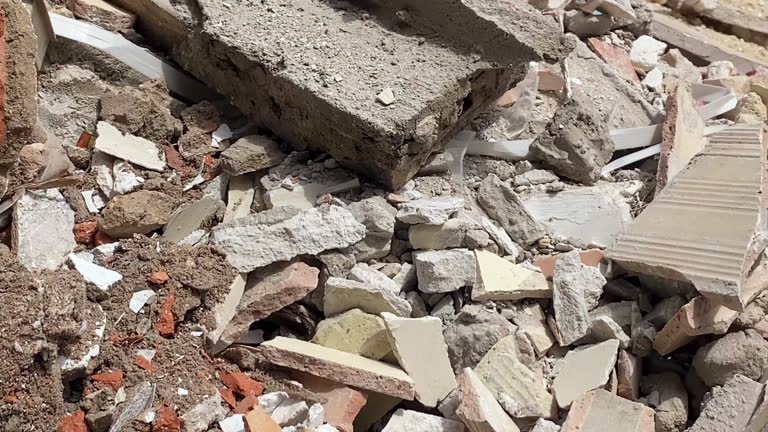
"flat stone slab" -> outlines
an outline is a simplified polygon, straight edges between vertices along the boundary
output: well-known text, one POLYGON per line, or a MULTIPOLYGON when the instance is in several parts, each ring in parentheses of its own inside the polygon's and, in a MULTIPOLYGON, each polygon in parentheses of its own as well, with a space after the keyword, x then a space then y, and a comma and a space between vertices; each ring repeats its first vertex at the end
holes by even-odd
POLYGON ((639 403, 633 402, 614 395, 602 389, 598 389, 587 393, 575 401, 560 432, 610 432, 614 431, 655 432, 654 415, 654 410, 639 403))
POLYGON ((702 153, 692 159, 687 168, 678 174, 617 240, 606 255, 628 270, 692 283, 698 291, 718 303, 735 310, 743 310, 745 305, 756 293, 745 292, 744 287, 757 257, 766 246, 765 234, 764 219, 765 171, 763 134, 760 126, 738 125, 713 135, 702 153))
POLYGON ((198 0, 199 21, 185 42, 174 49, 175 58, 196 76, 226 96, 246 114, 297 147, 307 147, 329 153, 340 163, 394 188, 400 187, 414 174, 433 151, 497 98, 513 77, 513 72, 522 73, 522 67, 512 69, 498 68, 471 52, 471 42, 462 44, 456 26, 445 14, 466 19, 474 11, 476 18, 465 23, 482 32, 477 40, 505 55, 503 59, 521 66, 531 61, 557 61, 565 55, 569 47, 554 23, 525 3, 505 2, 503 6, 470 3, 440 2, 441 13, 420 17, 420 8, 414 10, 417 34, 401 33, 384 23, 395 18, 395 11, 378 8, 372 12, 347 4, 341 9, 330 3, 305 0, 288 4, 268 4, 240 1, 225 4, 217 0, 198 0), (382 104, 377 97, 388 87, 393 95, 382 104), (423 37, 425 33, 441 33, 447 37, 423 37), (424 29, 422 23, 435 23, 433 27, 424 29))
POLYGON ((492 252, 477 250, 475 254, 477 261, 477 278, 472 289, 471 300, 481 302, 486 301, 507 300, 512 301, 527 298, 552 298, 552 287, 543 274, 535 267, 531 268, 518 264, 514 264, 505 259, 498 256, 492 252))
POLYGON ((570 351, 566 355, 563 366, 552 384, 552 388, 558 404, 562 408, 568 408, 573 401, 589 391, 605 385, 607 382, 616 362, 619 345, 619 341, 614 339, 570 351))
POLYGON ((352 386, 408 400, 413 400, 415 393, 414 383, 407 374, 400 369, 388 364, 306 342, 300 340, 278 337, 270 341, 263 343, 257 350, 260 356, 273 364, 310 373, 310 374, 352 386))

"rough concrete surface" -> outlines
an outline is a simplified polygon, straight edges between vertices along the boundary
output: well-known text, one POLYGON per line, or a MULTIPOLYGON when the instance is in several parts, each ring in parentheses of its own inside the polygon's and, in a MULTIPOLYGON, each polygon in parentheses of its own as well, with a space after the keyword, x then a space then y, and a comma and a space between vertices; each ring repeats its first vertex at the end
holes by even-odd
MULTIPOLYGON (((182 46, 175 50, 175 58, 192 73, 227 96, 243 111, 297 147, 309 147, 329 152, 342 165, 353 168, 391 187, 400 187, 415 173, 431 152, 498 96, 513 78, 520 78, 528 61, 560 59, 569 50, 551 24, 538 26, 526 23, 527 31, 506 16, 508 40, 521 35, 545 48, 543 53, 529 49, 515 49, 517 67, 515 71, 495 68, 488 62, 471 60, 472 53, 449 47, 445 39, 416 37, 391 21, 395 14, 369 12, 342 2, 315 2, 304 0, 300 3, 272 4, 237 1, 226 4, 211 0, 195 0, 200 13, 196 28, 182 46), (386 88, 392 88, 396 102, 386 107, 375 99, 386 88)), ((511 10, 528 10, 528 5, 509 2, 511 10)), ((460 9, 466 6, 456 2, 440 2, 444 9, 452 3, 460 9)))

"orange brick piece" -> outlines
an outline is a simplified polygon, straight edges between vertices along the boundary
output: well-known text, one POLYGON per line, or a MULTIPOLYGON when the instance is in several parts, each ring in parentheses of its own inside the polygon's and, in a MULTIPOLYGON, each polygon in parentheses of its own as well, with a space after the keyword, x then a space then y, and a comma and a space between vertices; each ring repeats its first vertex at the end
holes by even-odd
POLYGON ((248 413, 245 417, 245 423, 249 432, 281 432, 281 428, 263 409, 256 405, 253 410, 248 413))
POLYGON ((78 243, 85 244, 90 244, 94 243, 96 235, 98 231, 98 221, 93 221, 89 222, 85 222, 74 225, 74 233, 75 239, 78 243))
POLYGON ((85 411, 79 410, 62 418, 59 422, 57 428, 57 432, 88 432, 88 429, 85 423, 85 411))
POLYGON ((146 276, 146 280, 154 284, 163 284, 167 282, 170 278, 167 272, 161 271, 151 273, 146 276))
POLYGON ((91 380, 97 382, 107 385, 116 391, 122 386, 124 377, 124 371, 113 371, 111 372, 107 372, 91 375, 91 380))
POLYGON ((235 372, 219 371, 220 378, 225 385, 233 391, 242 395, 243 396, 257 396, 263 394, 263 388, 262 384, 246 375, 245 373, 239 372, 235 372))
POLYGON ((655 432, 654 410, 645 406, 614 395, 602 389, 598 389, 586 393, 572 404, 566 420, 562 427, 561 432, 617 431, 628 432, 655 432))
POLYGON ((153 432, 180 432, 181 428, 181 424, 180 420, 172 408, 164 405, 157 411, 157 419, 154 424, 153 428, 153 432))
POLYGON ((160 317, 157 323, 156 328, 159 334, 164 337, 172 336, 175 332, 175 324, 173 312, 173 309, 175 301, 175 290, 171 290, 168 294, 165 300, 161 306, 160 317))

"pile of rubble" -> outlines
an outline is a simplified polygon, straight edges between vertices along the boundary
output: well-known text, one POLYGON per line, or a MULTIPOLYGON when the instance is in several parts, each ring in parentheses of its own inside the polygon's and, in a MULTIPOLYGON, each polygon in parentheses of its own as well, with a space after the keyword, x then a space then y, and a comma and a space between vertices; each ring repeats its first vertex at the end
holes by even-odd
POLYGON ((768 62, 758 47, 768 39, 765 18, 710 1, 574 0, 423 2, 266 1, 54 0, 0 0, 0 347, 0 429, 14 431, 101 432, 463 432, 624 432, 758 432, 768 430, 768 231, 766 221, 768 62), (696 35, 722 34, 720 43, 696 35))

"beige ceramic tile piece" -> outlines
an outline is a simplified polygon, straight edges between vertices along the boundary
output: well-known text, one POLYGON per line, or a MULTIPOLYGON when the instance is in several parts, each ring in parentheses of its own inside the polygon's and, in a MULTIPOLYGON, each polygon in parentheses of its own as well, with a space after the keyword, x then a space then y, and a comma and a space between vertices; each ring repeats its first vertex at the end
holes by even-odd
POLYGON ((568 352, 563 360, 564 363, 552 385, 553 392, 559 406, 564 409, 570 406, 573 401, 590 391, 603 386, 607 383, 616 363, 619 341, 614 339, 596 344, 582 347, 568 352))
POLYGON ((598 389, 584 394, 574 402, 562 427, 560 432, 655 432, 654 411, 650 408, 614 395, 602 389, 598 389))
POLYGON ((472 290, 472 301, 517 300, 525 298, 552 298, 552 287, 541 272, 533 268, 529 268, 519 264, 514 264, 503 258, 491 252, 479 250, 475 252, 477 263, 477 279, 472 290))

